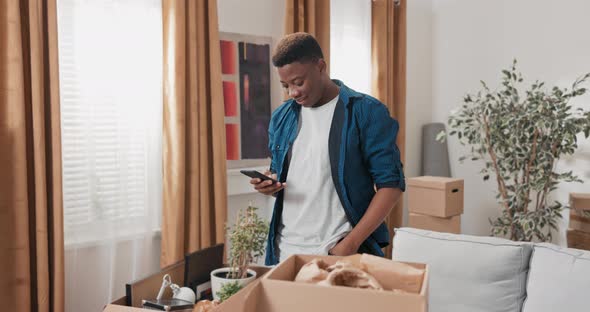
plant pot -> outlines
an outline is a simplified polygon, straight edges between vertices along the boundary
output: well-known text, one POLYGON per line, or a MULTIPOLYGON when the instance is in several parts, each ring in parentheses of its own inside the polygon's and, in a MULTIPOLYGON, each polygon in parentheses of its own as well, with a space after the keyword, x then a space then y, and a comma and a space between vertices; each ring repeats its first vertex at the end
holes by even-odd
POLYGON ((231 271, 229 267, 224 268, 220 268, 212 271, 210 275, 211 277, 211 284, 213 296, 214 300, 219 300, 219 296, 217 294, 224 284, 238 281, 237 282, 242 288, 251 282, 256 278, 256 272, 248 268, 248 273, 246 278, 238 279, 231 279, 223 277, 217 276, 220 275, 224 276, 231 271))

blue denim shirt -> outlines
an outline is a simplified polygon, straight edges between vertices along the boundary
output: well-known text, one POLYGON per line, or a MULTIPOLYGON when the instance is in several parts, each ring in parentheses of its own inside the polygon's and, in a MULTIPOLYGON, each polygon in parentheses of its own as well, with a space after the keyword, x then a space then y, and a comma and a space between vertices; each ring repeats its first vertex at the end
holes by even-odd
MULTIPOLYGON (((329 156, 333 182, 347 217, 353 227, 358 223, 365 213, 376 192, 375 187, 399 188, 405 192, 405 183, 400 154, 396 141, 399 125, 395 119, 391 118, 386 106, 373 97, 352 90, 339 81, 333 80, 340 88, 338 101, 335 108, 329 135, 329 156)), ((285 102, 273 112, 269 127, 269 147, 272 157, 270 171, 276 174, 281 182, 287 182, 290 154, 290 150, 298 133, 298 120, 301 106, 291 99, 285 102)), ((277 192, 267 243, 265 265, 273 265, 279 262, 275 239, 281 223, 284 191, 277 192)), ((382 248, 389 244, 389 232, 384 222, 372 233, 360 247, 359 252, 383 256, 382 248)))

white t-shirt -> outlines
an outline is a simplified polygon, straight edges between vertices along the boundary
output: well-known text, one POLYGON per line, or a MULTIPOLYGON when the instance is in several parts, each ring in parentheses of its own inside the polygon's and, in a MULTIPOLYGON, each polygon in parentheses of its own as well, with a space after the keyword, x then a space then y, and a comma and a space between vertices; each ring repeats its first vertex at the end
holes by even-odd
POLYGON ((276 241, 279 251, 280 262, 292 254, 309 254, 326 255, 330 249, 334 247, 338 241, 349 233, 352 228, 348 221, 333 182, 328 149, 329 134, 335 107, 338 100, 338 96, 329 102, 319 107, 312 108, 302 107, 299 120, 299 132, 292 146, 292 154, 287 177, 287 186, 284 191, 282 219, 276 241))

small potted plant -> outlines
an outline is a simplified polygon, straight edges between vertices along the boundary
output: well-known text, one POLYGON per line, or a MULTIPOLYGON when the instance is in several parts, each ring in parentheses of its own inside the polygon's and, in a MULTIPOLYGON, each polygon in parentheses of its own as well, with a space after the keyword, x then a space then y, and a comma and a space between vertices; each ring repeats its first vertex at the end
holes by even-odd
POLYGON ((234 281, 233 282, 229 282, 225 283, 217 293, 219 297, 219 301, 222 302, 226 300, 234 294, 236 293, 243 288, 238 281, 234 281))
POLYGON ((235 225, 229 229, 228 238, 230 243, 229 260, 229 267, 220 268, 211 272, 211 280, 213 296, 215 300, 220 300, 223 293, 224 300, 241 288, 245 286, 256 278, 256 272, 249 268, 250 264, 263 254, 268 231, 268 223, 260 218, 256 212, 257 208, 250 204, 245 212, 241 210, 239 211, 235 225), (225 287, 223 286, 228 283, 231 284, 225 287), (221 288, 225 289, 220 294, 221 288))

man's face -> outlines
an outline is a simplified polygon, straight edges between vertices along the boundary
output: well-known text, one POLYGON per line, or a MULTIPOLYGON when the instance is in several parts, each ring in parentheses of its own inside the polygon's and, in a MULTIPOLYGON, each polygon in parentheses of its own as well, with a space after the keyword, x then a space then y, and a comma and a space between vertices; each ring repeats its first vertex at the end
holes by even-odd
POLYGON ((321 76, 325 68, 325 63, 322 59, 318 61, 312 61, 303 63, 299 62, 294 62, 278 68, 278 72, 282 86, 288 93, 289 97, 293 98, 297 103, 305 107, 312 107, 317 104, 321 97, 324 89, 323 82, 321 76))

